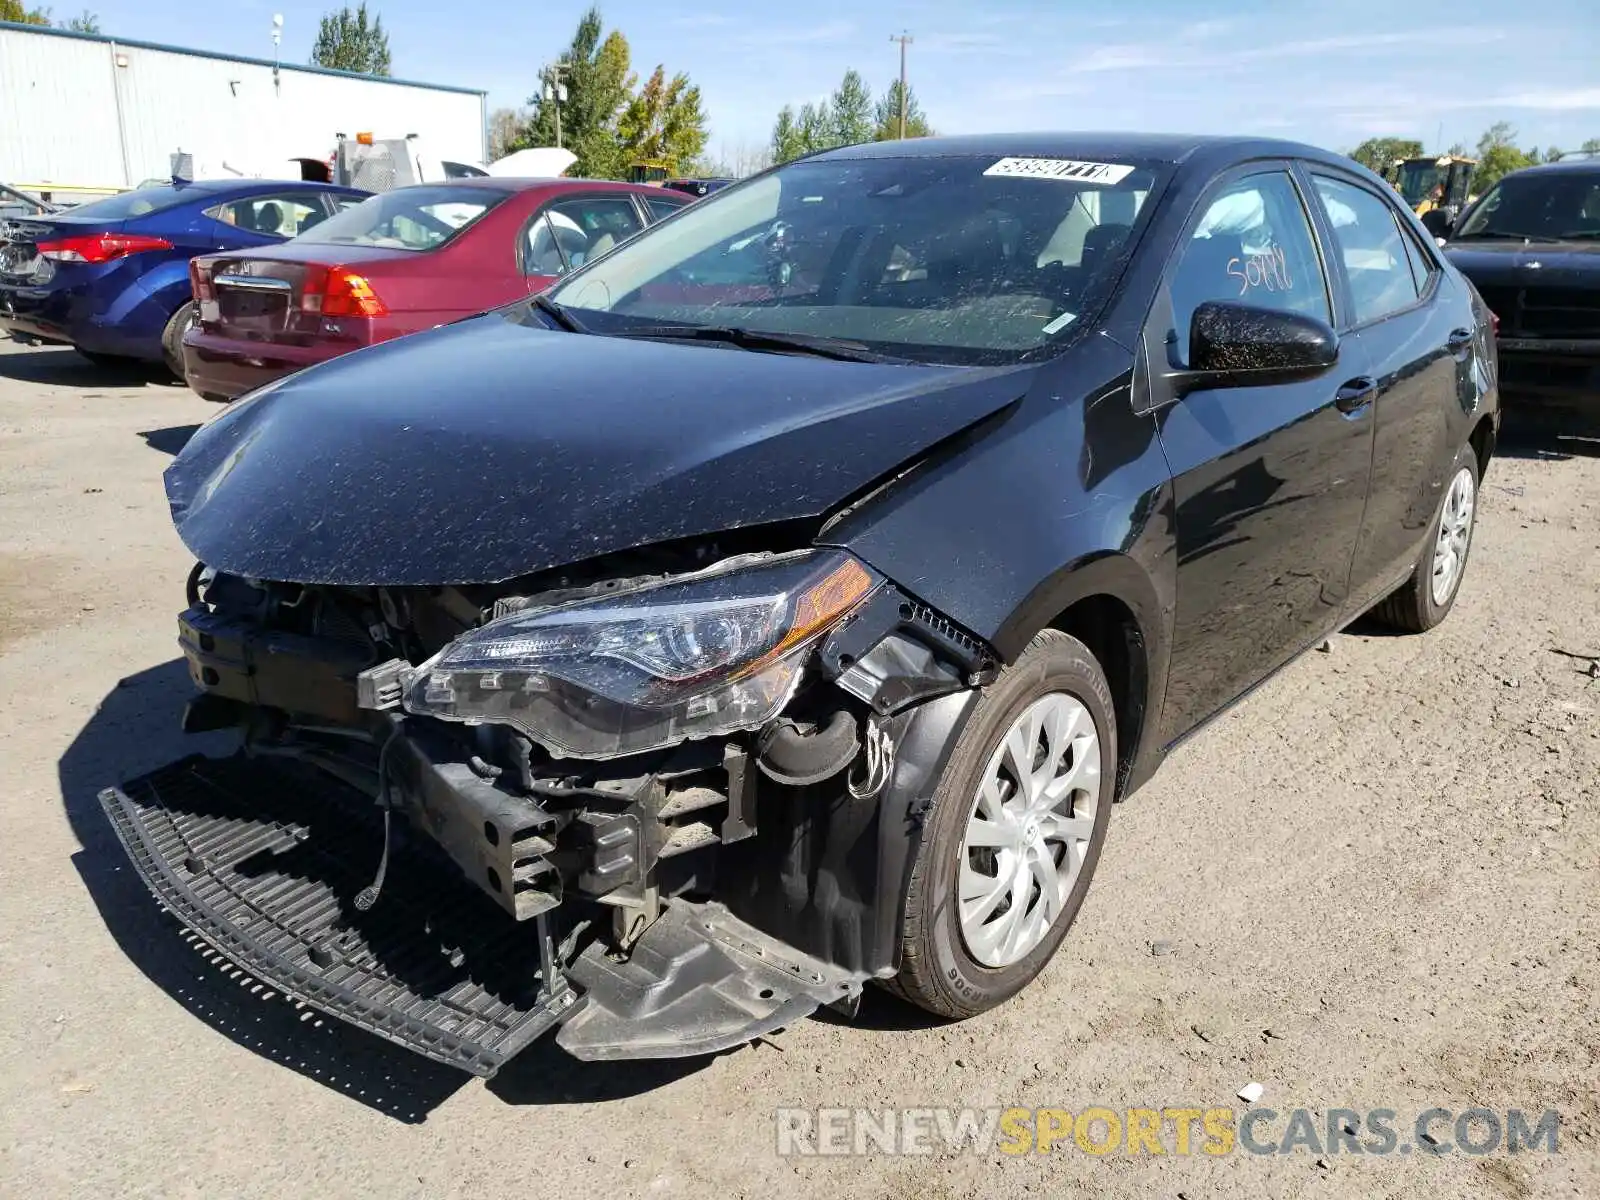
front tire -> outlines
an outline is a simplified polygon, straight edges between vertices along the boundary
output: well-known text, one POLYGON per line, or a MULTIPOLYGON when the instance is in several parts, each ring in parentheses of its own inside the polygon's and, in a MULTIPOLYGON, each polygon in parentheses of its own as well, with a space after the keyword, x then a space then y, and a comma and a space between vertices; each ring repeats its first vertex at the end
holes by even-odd
POLYGON ((1466 569, 1476 519, 1480 465, 1470 444, 1457 456, 1421 555, 1410 579, 1373 609, 1371 614, 1381 622, 1404 632, 1422 633, 1440 624, 1453 608, 1466 569))
POLYGON ((930 1012, 958 1020, 985 1011, 1019 993, 1050 960, 1081 906, 1104 843, 1117 775, 1117 735, 1111 694, 1102 669, 1084 644, 1062 632, 1048 628, 983 692, 958 740, 938 784, 908 885, 901 931, 901 967, 890 989, 930 1012))

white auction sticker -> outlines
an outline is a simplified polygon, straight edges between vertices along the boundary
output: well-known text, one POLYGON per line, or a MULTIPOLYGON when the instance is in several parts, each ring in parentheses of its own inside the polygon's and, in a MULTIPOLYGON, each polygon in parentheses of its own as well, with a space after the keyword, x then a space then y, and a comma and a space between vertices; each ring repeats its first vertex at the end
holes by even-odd
POLYGON ((1106 185, 1116 185, 1135 169, 1131 165, 1028 157, 1008 157, 1000 160, 984 171, 985 176, 1036 178, 1106 185))

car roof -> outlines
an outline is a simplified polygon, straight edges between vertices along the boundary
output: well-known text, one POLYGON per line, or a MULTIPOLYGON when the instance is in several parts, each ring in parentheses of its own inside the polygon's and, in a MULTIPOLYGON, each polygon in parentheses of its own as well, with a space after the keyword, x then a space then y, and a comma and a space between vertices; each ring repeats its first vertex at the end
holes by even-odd
POLYGON ((345 191, 361 190, 341 185, 311 180, 289 179, 227 178, 185 181, 169 181, 160 185, 210 194, 229 191, 270 190, 289 188, 327 189, 345 191))
POLYGON ((1587 174, 1600 175, 1600 155, 1589 157, 1578 157, 1522 168, 1507 174, 1518 176, 1572 174, 1587 174))
POLYGON ((577 179, 566 177, 528 177, 473 176, 411 185, 407 187, 487 189, 515 193, 537 188, 549 188, 565 190, 616 189, 639 191, 647 190, 644 186, 616 180, 577 179))
POLYGON ((1202 153, 1215 157, 1244 159, 1279 156, 1310 159, 1347 165, 1348 158, 1307 144, 1269 138, 1165 133, 1073 131, 933 137, 861 144, 821 153, 815 158, 830 159, 983 155, 1061 158, 1094 161, 1137 159, 1148 162, 1178 164, 1202 153))

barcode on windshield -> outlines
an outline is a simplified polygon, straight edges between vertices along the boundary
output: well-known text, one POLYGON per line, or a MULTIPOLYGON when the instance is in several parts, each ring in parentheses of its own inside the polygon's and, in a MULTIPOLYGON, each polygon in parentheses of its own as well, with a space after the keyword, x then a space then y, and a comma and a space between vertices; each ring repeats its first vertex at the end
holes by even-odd
POLYGON ((1104 185, 1116 185, 1134 170, 1131 165, 1028 157, 1007 157, 996 162, 983 173, 988 176, 1038 178, 1104 185))

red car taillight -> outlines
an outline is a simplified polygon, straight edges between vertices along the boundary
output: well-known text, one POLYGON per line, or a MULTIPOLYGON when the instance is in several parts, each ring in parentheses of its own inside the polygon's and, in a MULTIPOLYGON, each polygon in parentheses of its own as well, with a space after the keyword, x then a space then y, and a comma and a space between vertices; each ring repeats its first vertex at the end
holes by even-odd
POLYGON ((189 267, 192 293, 195 300, 214 300, 215 295, 211 280, 212 266, 209 262, 199 258, 191 260, 189 267))
POLYGON ((99 264, 132 254, 173 248, 171 243, 163 238, 145 235, 112 233, 107 232, 42 241, 37 244, 37 251, 44 258, 59 262, 99 264))
POLYGON ((363 276, 340 267, 329 267, 320 280, 313 274, 307 276, 301 300, 302 311, 329 317, 379 317, 388 315, 389 310, 367 279, 363 276))

